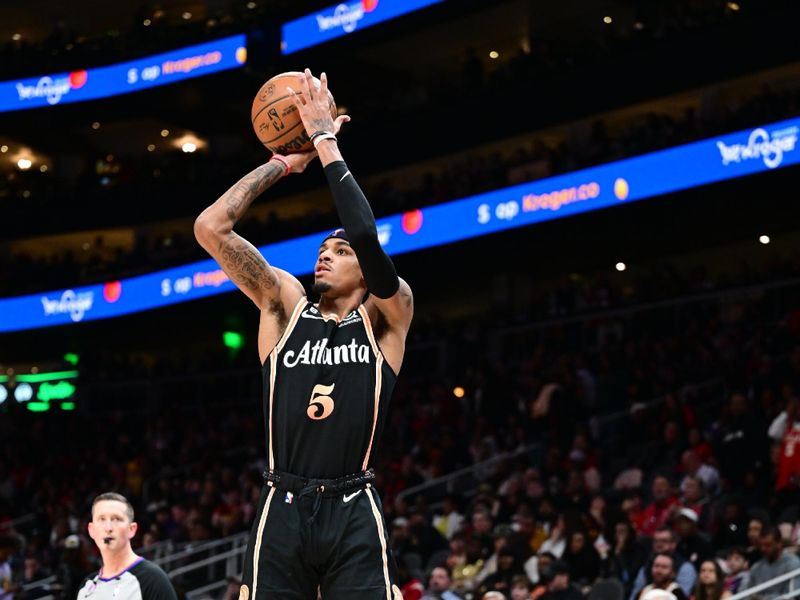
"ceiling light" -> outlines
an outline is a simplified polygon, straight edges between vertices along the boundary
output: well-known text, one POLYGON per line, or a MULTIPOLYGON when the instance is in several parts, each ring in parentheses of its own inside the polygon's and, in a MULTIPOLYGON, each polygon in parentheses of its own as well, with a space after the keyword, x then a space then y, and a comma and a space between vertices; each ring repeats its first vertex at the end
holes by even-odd
POLYGON ((91 127, 92 127, 93 130, 98 130, 101 126, 102 125, 98 122, 96 121, 94 122, 93 122, 91 127))
POLYGON ((499 58, 499 54, 497 51, 493 50, 489 52, 489 56, 491 59, 495 59, 499 58))
POLYGON ((0 153, 5 153, 8 151, 8 147, 7 145, 3 145, 1 146, 0 147, 0 153))
POLYGON ((771 241, 770 237, 767 235, 761 235, 759 238, 760 243, 764 244, 765 245, 770 243, 771 241))
POLYGON ((187 142, 182 145, 182 151, 185 153, 191 153, 195 152, 197 148, 196 144, 195 144, 191 142, 187 142))
POLYGON ((623 262, 618 262, 615 267, 617 271, 621 272, 625 271, 627 267, 625 263, 623 262))
POLYGON ((169 132, 170 133, 168 129, 162 129, 160 133, 161 136, 165 138, 169 136, 169 132))
POLYGON ((611 16, 606 16, 603 18, 603 22, 606 24, 610 24, 614 21, 613 20, 611 16))
POLYGON ((48 166, 45 164, 44 164, 40 166, 40 172, 45 173, 48 171, 48 166))
POLYGON ((15 41, 17 41, 21 40, 22 35, 18 33, 14 33, 12 36, 12 40, 15 41))
POLYGON ((32 162, 30 159, 26 158, 22 158, 18 160, 17 165, 21 170, 27 170, 32 166, 32 162))
POLYGON ((188 11, 182 13, 182 18, 185 20, 190 20, 192 17, 192 13, 188 11))
POLYGON ((247 8, 252 10, 252 9, 256 8, 256 2, 255 2, 249 1, 246 6, 247 8))
POLYGON ((149 144, 147 147, 147 151, 149 152, 153 152, 155 149, 155 145, 153 144, 149 144))
POLYGON ((726 6, 730 10, 735 12, 740 10, 740 6, 738 3, 734 2, 727 2, 726 6))
POLYGON ((146 27, 150 26, 152 22, 151 21, 150 19, 144 19, 143 24, 146 27))

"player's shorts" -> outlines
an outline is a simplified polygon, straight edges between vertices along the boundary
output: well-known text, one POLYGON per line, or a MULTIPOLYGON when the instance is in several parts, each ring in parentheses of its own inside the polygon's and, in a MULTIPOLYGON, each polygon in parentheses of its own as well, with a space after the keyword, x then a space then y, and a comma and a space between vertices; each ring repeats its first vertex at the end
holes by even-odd
POLYGON ((267 485, 262 492, 246 554, 239 600, 316 600, 319 587, 323 600, 403 600, 397 584, 396 567, 389 545, 389 536, 382 513, 380 499, 372 484, 375 475, 369 471, 335 480, 309 480, 274 471, 264 474, 267 485))

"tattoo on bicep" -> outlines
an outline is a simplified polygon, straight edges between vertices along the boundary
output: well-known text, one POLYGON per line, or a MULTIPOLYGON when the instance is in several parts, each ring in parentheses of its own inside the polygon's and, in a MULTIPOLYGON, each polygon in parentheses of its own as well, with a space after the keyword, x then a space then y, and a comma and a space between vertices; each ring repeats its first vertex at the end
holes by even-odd
POLYGON ((244 177, 228 190, 224 196, 227 216, 232 222, 236 222, 250 205, 254 199, 284 175, 284 167, 273 160, 263 165, 244 177))
POLYGON ((261 254, 248 243, 233 234, 222 241, 219 249, 224 268, 234 283, 252 290, 270 289, 277 284, 277 277, 261 254))

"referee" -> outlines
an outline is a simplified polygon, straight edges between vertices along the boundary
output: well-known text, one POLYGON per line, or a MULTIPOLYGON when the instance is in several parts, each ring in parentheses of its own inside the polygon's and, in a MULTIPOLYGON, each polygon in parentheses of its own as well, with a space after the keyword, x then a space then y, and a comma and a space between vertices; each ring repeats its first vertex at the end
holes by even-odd
POLYGON ((375 475, 370 467, 383 430, 390 397, 404 358, 405 342, 414 310, 410 286, 398 277, 393 263, 379 243, 373 211, 338 150, 336 134, 348 117, 331 118, 326 76, 322 73, 318 89, 309 70, 305 70, 300 90, 288 91, 317 150, 311 153, 275 156, 242 179, 197 218, 194 229, 199 243, 216 259, 230 278, 260 309, 258 344, 262 367, 268 469, 245 560, 239 600, 316 600, 318 587, 324 600, 402 600, 379 497, 374 488, 375 475), (232 230, 254 199, 286 174, 303 171, 319 155, 342 226, 320 241, 315 264, 313 292, 320 301, 309 300, 300 282, 288 272, 269 264, 256 248, 232 230))
POLYGON ((92 506, 92 519, 88 526, 89 534, 96 544, 102 557, 102 568, 85 579, 78 593, 77 600, 177 600, 177 595, 168 577, 160 567, 133 552, 131 542, 137 531, 133 508, 129 501, 118 493, 108 492, 95 497, 92 506))

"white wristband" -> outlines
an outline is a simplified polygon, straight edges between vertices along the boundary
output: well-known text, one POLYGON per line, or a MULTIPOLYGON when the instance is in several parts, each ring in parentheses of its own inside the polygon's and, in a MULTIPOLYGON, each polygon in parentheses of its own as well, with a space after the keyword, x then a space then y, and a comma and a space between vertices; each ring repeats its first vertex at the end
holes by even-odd
POLYGON ((319 142, 326 140, 332 140, 337 141, 336 136, 332 133, 324 133, 313 138, 312 142, 315 148, 318 148, 319 142))

